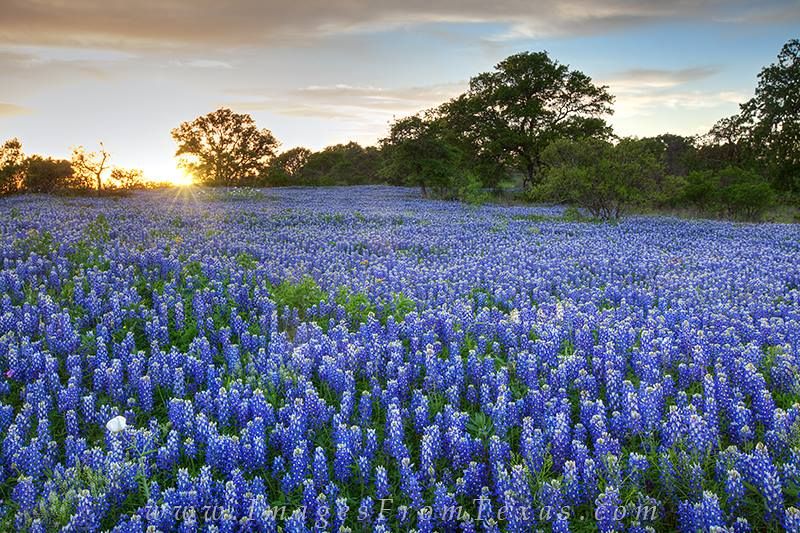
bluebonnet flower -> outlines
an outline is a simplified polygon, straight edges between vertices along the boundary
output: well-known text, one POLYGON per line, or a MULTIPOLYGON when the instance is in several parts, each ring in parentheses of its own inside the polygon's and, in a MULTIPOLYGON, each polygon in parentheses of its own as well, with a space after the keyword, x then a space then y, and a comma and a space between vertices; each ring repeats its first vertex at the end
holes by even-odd
POLYGON ((786 531, 794 533, 800 531, 800 511, 795 507, 790 507, 786 509, 783 522, 783 526, 786 531))
POLYGON ((17 505, 18 505, 21 512, 29 512, 33 510, 37 493, 33 483, 33 479, 28 476, 19 478, 14 488, 12 494, 12 498, 17 505))
MULTIPOLYGON (((71 528, 114 522, 117 531, 157 529, 188 531, 200 525, 166 516, 151 523, 142 508, 122 517, 118 504, 139 489, 139 468, 151 479, 149 501, 253 506, 253 523, 228 514, 208 525, 211 530, 308 528, 310 521, 269 517, 268 487, 293 486, 310 510, 323 492, 332 511, 341 497, 354 505, 400 488, 404 499, 438 509, 487 494, 497 506, 518 507, 544 488, 550 500, 578 506, 600 500, 607 507, 622 494, 655 490, 664 494, 663 511, 678 514, 681 527, 691 531, 723 525, 738 531, 763 522, 743 503, 748 483, 767 504, 769 526, 791 529, 796 512, 784 509, 784 497, 800 479, 800 462, 790 444, 800 409, 779 402, 796 387, 797 303, 792 293, 800 281, 785 243, 797 241, 796 228, 747 226, 638 217, 618 226, 542 221, 531 231, 530 213, 559 217, 561 208, 496 207, 467 210, 458 203, 429 203, 394 189, 362 189, 323 192, 275 189, 276 202, 240 201, 234 211, 211 197, 190 205, 171 204, 175 225, 154 205, 159 193, 140 193, 119 205, 99 199, 76 208, 45 198, 3 198, 4 206, 25 201, 18 220, 0 214, 0 435, 0 465, 10 478, 11 499, 34 487, 34 509, 52 491, 54 472, 79 465, 107 475, 103 491, 77 501, 88 481, 77 474, 71 528), (92 244, 87 263, 75 251, 87 241, 85 216, 101 212, 111 222, 108 237, 92 244), (367 300, 373 317, 355 316, 335 299, 341 287, 367 300), (321 290, 309 306, 284 297, 307 274, 321 290), (56 246, 44 255, 31 251, 25 242, 28 229, 51 232, 56 246), (106 436, 105 423, 124 415, 128 429, 106 436), (738 446, 719 451, 710 477, 706 460, 721 443, 738 446), (718 498, 702 492, 712 486, 725 486, 718 498), (503 232, 486 230, 505 220, 503 232), (184 468, 200 472, 188 480, 184 468)), ((374 529, 447 528, 413 507, 406 518, 375 518, 374 529)), ((458 522, 462 530, 525 530, 533 525, 511 516, 503 522, 458 522)), ((20 531, 48 526, 22 511, 16 518, 20 531)), ((571 527, 566 517, 556 517, 550 526, 557 532, 571 527)), ((633 522, 631 531, 644 531, 649 524, 633 522)))
POLYGON ((352 463, 351 448, 345 443, 341 442, 336 447, 334 458, 334 478, 338 481, 344 483, 348 481, 351 475, 350 466, 352 463))
POLYGON ((710 530, 714 528, 724 528, 725 524, 722 511, 720 507, 718 497, 713 493, 709 491, 704 491, 700 505, 700 515, 703 525, 703 529, 710 530))
POLYGON ((385 467, 379 465, 375 469, 375 495, 377 499, 386 498, 390 493, 389 483, 385 467))
POLYGON ((422 495, 421 488, 416 470, 408 457, 401 459, 399 464, 400 478, 400 485, 403 492, 411 501, 412 507, 419 509, 422 505, 422 495))
POLYGON ((618 517, 617 512, 622 503, 619 494, 618 489, 612 486, 608 486, 603 493, 598 496, 596 513, 597 517, 597 524, 598 528, 601 532, 606 531, 616 531, 620 529, 621 524, 618 517))
POLYGON ((784 511, 780 475, 763 443, 758 443, 753 452, 744 459, 744 472, 748 481, 757 487, 766 501, 768 518, 780 518, 784 511))
POLYGON ((727 475, 725 481, 725 492, 727 495, 727 503, 731 512, 735 512, 742 503, 743 497, 744 499, 745 490, 741 474, 736 469, 732 469, 727 472, 727 475))

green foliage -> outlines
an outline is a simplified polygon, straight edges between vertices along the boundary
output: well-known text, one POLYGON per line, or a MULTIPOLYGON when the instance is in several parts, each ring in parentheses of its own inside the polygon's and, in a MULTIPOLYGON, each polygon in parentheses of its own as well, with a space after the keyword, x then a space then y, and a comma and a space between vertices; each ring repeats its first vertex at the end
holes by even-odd
POLYGON ((683 196, 685 202, 694 206, 704 212, 712 214, 723 214, 731 217, 749 220, 758 220, 768 208, 776 202, 776 195, 768 183, 760 176, 754 172, 736 167, 728 167, 718 171, 696 171, 689 174, 683 196))
POLYGON ((674 208, 680 206, 685 191, 688 185, 688 177, 679 175, 674 175, 668 174, 662 178, 658 184, 649 203, 660 208, 674 208))
POLYGON ((770 176, 776 189, 784 191, 800 192, 800 157, 798 157, 800 133, 800 39, 792 39, 782 47, 776 62, 762 69, 758 77, 759 82, 753 98, 742 105, 738 121, 747 132, 747 143, 770 176))
POLYGON ((271 161, 268 169, 262 183, 269 186, 281 186, 300 185, 299 174, 307 163, 312 154, 311 150, 303 147, 296 147, 281 153, 271 161))
POLYGON ((747 175, 741 176, 736 181, 724 187, 720 191, 721 202, 730 216, 752 220, 759 220, 765 211, 775 202, 775 193, 767 182, 752 172, 747 175))
POLYGON ((246 252, 240 252, 236 257, 236 263, 240 266, 246 270, 252 270, 256 268, 259 264, 257 259, 250 254, 246 252))
POLYGON ((67 188, 72 177, 73 173, 72 167, 69 161, 42 157, 35 155, 30 157, 26 161, 23 182, 24 187, 28 192, 41 193, 49 193, 67 188))
POLYGON ((345 287, 341 287, 337 293, 335 298, 335 302, 344 308, 348 317, 352 319, 353 325, 356 325, 367 322, 369 316, 375 314, 375 307, 370 301, 367 295, 361 292, 356 293, 345 287))
POLYGON ((413 300, 407 297, 402 293, 393 293, 392 297, 391 308, 392 310, 390 314, 394 317, 395 321, 400 322, 404 319, 406 315, 416 310, 417 306, 413 300))
MULTIPOLYGON (((699 151, 698 169, 720 170, 730 166, 753 168, 765 176, 776 190, 793 193, 800 193, 800 159, 797 155, 800 135, 800 60, 800 39, 791 39, 782 47, 776 62, 762 69, 758 77, 758 84, 753 98, 740 105, 739 114, 721 119, 715 124, 706 137, 707 142, 699 151)), ((753 191, 763 197, 765 190, 753 191)))
POLYGON ((471 171, 465 171, 458 181, 457 198, 467 203, 475 205, 486 203, 490 197, 489 193, 484 190, 483 185, 477 175, 471 171))
POLYGON ((510 56, 496 65, 493 71, 472 77, 467 93, 443 106, 441 112, 454 127, 459 139, 484 163, 490 162, 497 168, 507 168, 523 174, 526 185, 531 185, 539 175, 542 151, 557 138, 607 137, 610 131, 602 117, 612 112, 610 105, 614 99, 605 86, 595 85, 589 76, 551 59, 546 52, 526 52, 510 56))
POLYGON ((88 497, 98 498, 102 496, 108 483, 107 476, 79 463, 75 467, 71 467, 63 474, 53 473, 48 479, 54 484, 54 488, 47 497, 39 499, 35 507, 27 516, 26 527, 30 527, 32 520, 38 519, 46 530, 57 530, 67 525, 74 514, 80 499, 88 497))
POLYGON ((689 173, 683 195, 685 201, 703 210, 707 210, 711 208, 716 204, 719 184, 719 179, 715 172, 710 170, 704 171, 694 171, 689 173))
POLYGON ((285 280, 272 288, 272 298, 280 311, 287 305, 290 309, 297 309, 301 317, 305 317, 305 312, 310 308, 326 299, 327 295, 318 285, 312 277, 308 276, 304 276, 299 282, 293 284, 290 280, 285 280))
POLYGON ((462 154, 452 141, 444 122, 431 113, 407 117, 396 121, 390 127, 389 136, 380 142, 385 155, 384 164, 381 171, 391 182, 397 182, 412 186, 420 186, 424 195, 430 191, 434 196, 442 198, 455 198, 461 192, 472 195, 479 186, 474 175, 466 173, 462 167, 462 154))
POLYGON ((292 184, 299 185, 329 186, 334 185, 352 185, 378 183, 381 181, 379 170, 381 153, 374 147, 363 147, 354 142, 326 147, 321 151, 308 154, 304 164, 298 169, 292 178, 292 184))
POLYGON ((486 442, 494 433, 494 427, 491 417, 481 411, 477 411, 472 413, 466 427, 471 436, 486 442))
POLYGON ((666 175, 671 176, 686 176, 692 163, 696 157, 697 149, 694 137, 687 137, 668 133, 641 140, 651 144, 654 152, 663 162, 666 175))
POLYGON ((269 130, 258 128, 250 115, 235 113, 225 107, 182 124, 170 132, 178 147, 175 155, 181 158, 182 165, 199 181, 206 184, 228 186, 253 183, 266 172, 270 160, 274 157, 278 142, 269 130))
POLYGON ((545 180, 536 192, 541 197, 560 202, 565 202, 585 208, 594 216, 604 219, 617 218, 627 209, 644 204, 663 172, 663 165, 653 154, 646 142, 625 138, 616 145, 601 140, 589 138, 577 141, 562 139, 551 144, 542 155, 542 160, 547 166, 545 180))

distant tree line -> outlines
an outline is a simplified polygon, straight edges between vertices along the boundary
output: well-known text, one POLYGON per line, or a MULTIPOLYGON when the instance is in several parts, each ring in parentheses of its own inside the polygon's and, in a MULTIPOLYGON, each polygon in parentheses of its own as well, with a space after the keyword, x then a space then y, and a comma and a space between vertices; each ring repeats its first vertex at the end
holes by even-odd
POLYGON ((518 184, 523 198, 532 201, 563 202, 586 208, 595 217, 614 218, 632 209, 665 209, 688 208, 701 213, 756 219, 779 198, 794 201, 800 193, 800 42, 792 40, 783 47, 776 62, 762 70, 753 99, 741 105, 740 114, 719 121, 706 135, 690 137, 668 134, 642 139, 617 137, 605 119, 613 112, 614 97, 605 86, 595 84, 589 76, 556 61, 543 52, 515 54, 502 61, 492 71, 473 76, 465 93, 435 108, 393 121, 378 147, 363 147, 355 143, 331 146, 315 152, 301 146, 278 153, 278 142, 270 131, 258 128, 251 117, 224 108, 180 125, 172 133, 187 169, 201 182, 209 185, 316 186, 385 183, 419 186, 425 195, 479 202, 502 186, 518 184))
POLYGON ((101 194, 118 194, 122 192, 156 186, 154 182, 146 181, 141 170, 120 167, 111 165, 111 156, 101 142, 98 151, 89 151, 82 146, 73 147, 70 159, 60 159, 35 155, 25 156, 20 139, 13 138, 0 145, 0 195, 26 192, 31 193, 49 193, 78 195, 101 194))
POLYGON ((202 184, 214 186, 242 185, 247 186, 316 186, 353 185, 386 182, 381 173, 381 153, 377 147, 363 147, 354 142, 330 146, 316 152, 302 147, 293 148, 281 153, 277 152, 278 142, 269 130, 258 128, 251 116, 234 112, 226 107, 184 123, 171 132, 178 146, 176 154, 184 168, 202 184))
MULTIPOLYGON (((556 61, 543 52, 515 54, 498 63, 492 71, 473 76, 465 93, 437 107, 394 120, 376 148, 349 142, 314 151, 299 146, 282 152, 271 131, 259 128, 251 116, 223 108, 181 124, 171 132, 177 146, 176 156, 199 183, 215 186, 321 186, 384 183, 419 186, 426 195, 480 202, 492 191, 517 186, 523 199, 542 202, 562 202, 585 208, 594 216, 611 219, 631 210, 688 208, 706 214, 756 219, 778 201, 795 202, 800 195, 800 40, 785 43, 776 62, 761 70, 754 96, 733 116, 721 120, 705 135, 689 137, 667 134, 646 138, 619 138, 605 119, 613 113, 614 98, 607 86, 596 85, 589 76, 556 61)), ((108 155, 102 147, 96 153, 76 148, 70 161, 25 157, 18 139, 6 141, 0 154, 0 192, 100 191, 107 188, 135 188, 142 185, 141 175, 134 170, 108 169, 108 155)))
POLYGON ((503 182, 521 180, 527 200, 564 202, 583 207, 597 217, 614 218, 631 209, 691 208, 694 212, 757 220, 779 198, 795 203, 800 193, 800 41, 792 40, 783 47, 776 62, 762 70, 754 97, 740 106, 740 114, 719 121, 706 135, 690 137, 667 134, 649 138, 618 138, 604 120, 612 111, 613 97, 605 86, 595 85, 590 78, 551 59, 546 53, 521 53, 500 62, 493 72, 481 74, 471 80, 467 92, 437 108, 395 121, 381 144, 384 155, 383 173, 438 195, 480 200, 482 192, 503 182))

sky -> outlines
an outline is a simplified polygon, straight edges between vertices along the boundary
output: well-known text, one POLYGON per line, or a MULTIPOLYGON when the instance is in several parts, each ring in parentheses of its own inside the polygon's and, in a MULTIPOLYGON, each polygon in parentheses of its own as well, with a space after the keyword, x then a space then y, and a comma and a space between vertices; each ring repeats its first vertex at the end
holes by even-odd
POLYGON ((351 140, 371 145, 386 134, 390 120, 435 106, 463 92, 471 76, 490 70, 503 58, 522 51, 547 51, 553 58, 591 76, 596 83, 608 85, 616 100, 610 122, 618 135, 645 136, 669 132, 688 135, 706 132, 718 119, 732 114, 753 94, 760 68, 774 61, 783 43, 800 35, 800 1, 648 0, 569 0, 557 3, 540 0, 343 0, 239 0, 222 2, 215 0, 0 0, 0 140, 18 136, 26 152, 66 158, 75 144, 95 149, 102 140, 115 165, 140 168, 152 179, 177 180, 182 176, 174 160, 175 145, 169 131, 182 122, 224 106, 253 116, 259 126, 270 129, 281 142, 281 150, 301 145, 314 149, 351 140))

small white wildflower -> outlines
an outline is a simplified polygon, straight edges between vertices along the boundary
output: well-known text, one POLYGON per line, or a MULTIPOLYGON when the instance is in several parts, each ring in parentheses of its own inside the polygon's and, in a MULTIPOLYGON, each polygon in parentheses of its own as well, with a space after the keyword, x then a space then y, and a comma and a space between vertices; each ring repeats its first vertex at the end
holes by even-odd
POLYGON ((511 323, 520 323, 520 314, 519 310, 515 309, 512 309, 510 313, 509 319, 511 323))
POLYGON ((113 433, 117 433, 121 432, 125 430, 127 426, 127 422, 124 416, 119 415, 113 418, 106 423, 106 427, 109 431, 113 433))

